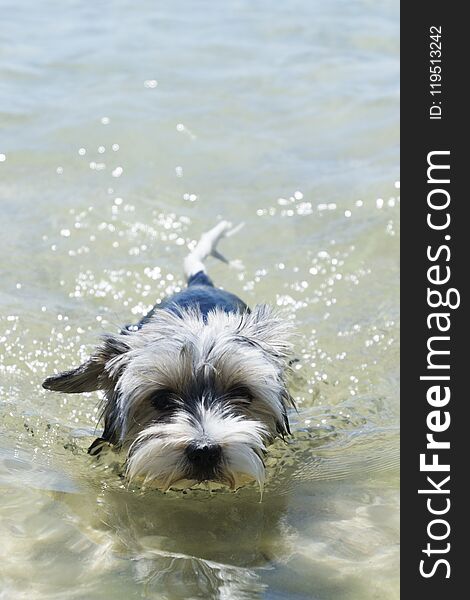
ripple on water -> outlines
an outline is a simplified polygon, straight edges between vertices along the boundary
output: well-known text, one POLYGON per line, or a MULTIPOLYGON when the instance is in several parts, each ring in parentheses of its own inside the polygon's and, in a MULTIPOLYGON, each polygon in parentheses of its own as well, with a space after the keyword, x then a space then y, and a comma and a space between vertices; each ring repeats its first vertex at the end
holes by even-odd
POLYGON ((20 20, 6 7, 6 52, 0 52, 0 73, 5 93, 1 105, 0 188, 3 244, 0 331, 0 540, 1 588, 8 597, 32 600, 58 598, 310 598, 360 600, 397 598, 398 560, 398 256, 400 184, 395 175, 398 162, 398 36, 390 3, 348 4, 348 27, 344 28, 344 5, 317 2, 312 20, 310 3, 271 3, 267 20, 262 6, 238 2, 229 23, 218 9, 197 11, 186 2, 175 19, 174 7, 105 10, 99 2, 78 7, 46 1, 30 4, 20 20), (238 235, 224 241, 223 251, 229 259, 242 259, 235 270, 213 260, 208 267, 215 280, 252 303, 269 302, 295 323, 298 333, 289 386, 299 409, 291 414, 293 438, 273 445, 267 457, 268 479, 262 503, 255 485, 232 494, 223 490, 159 491, 126 485, 115 456, 97 463, 86 454, 99 414, 98 394, 64 395, 46 393, 39 384, 48 373, 75 365, 87 356, 100 333, 137 320, 157 301, 183 287, 181 260, 204 229, 221 217, 246 224, 238 235))
MULTIPOLYGON (((227 240, 227 255, 246 259, 242 270, 229 272, 224 265, 212 264, 211 273, 253 304, 263 298, 273 301, 286 318, 294 320, 298 333, 290 386, 299 410, 292 414, 293 439, 272 446, 267 458, 268 480, 262 504, 253 485, 233 495, 221 490, 160 493, 126 486, 117 463, 95 465, 86 454, 98 416, 97 395, 63 396, 46 394, 39 385, 46 374, 75 364, 87 356, 99 333, 138 319, 158 300, 184 286, 179 267, 183 253, 194 245, 198 231, 189 215, 152 209, 144 219, 141 211, 113 191, 103 205, 78 205, 61 218, 55 229, 42 234, 50 272, 61 274, 49 282, 51 292, 13 309, 0 320, 4 408, 1 427, 10 433, 3 443, 0 484, 11 490, 9 514, 14 516, 27 488, 29 500, 39 506, 39 518, 27 513, 14 525, 6 519, 11 556, 21 548, 35 565, 50 569, 56 586, 65 585, 64 575, 51 562, 58 546, 66 549, 59 563, 72 581, 77 575, 72 566, 80 555, 112 589, 112 577, 124 567, 130 578, 148 590, 173 590, 175 595, 223 590, 233 594, 263 593, 267 585, 283 589, 276 573, 289 577, 308 568, 314 571, 318 587, 327 586, 324 572, 351 574, 373 563, 387 585, 393 577, 389 565, 396 565, 395 524, 387 522, 397 503, 393 490, 398 465, 397 392, 398 314, 389 290, 391 273, 380 269, 394 264, 386 258, 378 265, 371 259, 370 235, 386 237, 388 223, 396 221, 397 205, 374 206, 374 201, 360 207, 369 217, 356 227, 353 216, 329 210, 323 214, 322 239, 287 256, 269 248, 262 261, 245 256, 259 216, 248 222, 238 241, 227 240), (57 503, 68 524, 59 525, 54 515, 57 503), (331 235, 341 221, 342 234, 331 235), (38 541, 32 545, 26 541, 31 535, 38 541), (390 544, 384 552, 380 540, 390 544), (49 494, 47 503, 39 494, 49 494), (346 541, 338 547, 338 536, 346 541)), ((283 223, 294 216, 273 211, 271 229, 263 233, 267 247, 273 230, 285 236, 283 223)), ((29 294, 29 281, 14 284, 19 294, 29 294)), ((10 574, 17 573, 19 566, 10 558, 7 563, 10 574)), ((97 582, 91 577, 88 593, 95 594, 97 582)), ((294 192, 291 205, 307 200, 294 192)), ((299 592, 294 582, 284 594, 299 592)), ((299 221, 300 237, 306 223, 299 221)))

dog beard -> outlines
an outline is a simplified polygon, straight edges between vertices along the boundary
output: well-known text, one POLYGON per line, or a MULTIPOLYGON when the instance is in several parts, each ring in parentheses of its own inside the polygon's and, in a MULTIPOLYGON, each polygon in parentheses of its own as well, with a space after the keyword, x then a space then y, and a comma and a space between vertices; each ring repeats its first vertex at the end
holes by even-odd
POLYGON ((168 423, 155 423, 144 429, 132 444, 129 451, 126 473, 130 480, 141 477, 164 490, 179 482, 185 481, 189 484, 206 480, 227 484, 231 489, 235 489, 246 479, 254 479, 262 490, 264 482, 264 465, 262 457, 266 451, 264 440, 269 436, 267 429, 257 421, 232 413, 229 407, 207 406, 203 398, 193 414, 178 410, 168 423), (191 456, 198 456, 199 450, 200 461, 191 460, 191 456), (205 450, 209 455, 209 459, 204 459, 205 450))
POLYGON ((235 313, 213 310, 203 317, 199 309, 159 310, 140 330, 105 336, 102 344, 87 362, 71 371, 50 377, 44 383, 45 388, 69 392, 88 391, 102 389, 105 394, 103 413, 105 426, 102 440, 126 451, 126 474, 129 480, 143 480, 165 490, 179 482, 217 481, 234 489, 247 480, 255 480, 262 490, 265 477, 263 458, 267 445, 277 437, 290 433, 286 408, 292 403, 285 384, 287 361, 291 348, 289 338, 291 326, 265 305, 255 307, 252 312, 235 313))

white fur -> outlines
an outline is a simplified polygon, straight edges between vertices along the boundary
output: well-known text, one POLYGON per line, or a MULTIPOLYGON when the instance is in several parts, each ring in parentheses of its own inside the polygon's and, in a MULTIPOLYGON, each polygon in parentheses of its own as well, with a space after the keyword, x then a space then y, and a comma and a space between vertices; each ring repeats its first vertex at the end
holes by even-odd
POLYGON ((184 260, 184 271, 187 278, 199 272, 206 272, 204 262, 207 257, 211 255, 226 263, 230 262, 223 257, 217 249, 218 242, 223 237, 229 236, 239 230, 240 226, 232 229, 232 225, 227 221, 222 221, 209 231, 203 234, 194 250, 188 254, 184 260))
POLYGON ((146 423, 144 405, 149 394, 159 389, 171 389, 177 394, 183 395, 185 384, 189 387, 195 374, 202 371, 215 373, 222 394, 231 386, 238 385, 249 386, 255 398, 250 406, 250 416, 261 421, 275 438, 276 432, 276 423, 282 419, 283 405, 281 396, 284 388, 283 375, 286 358, 292 346, 289 341, 290 325, 265 306, 257 306, 252 312, 241 315, 234 313, 228 314, 220 310, 210 312, 205 324, 199 311, 189 310, 177 315, 167 311, 156 311, 151 320, 139 331, 125 336, 129 350, 108 362, 105 368, 111 376, 122 370, 116 389, 118 396, 120 441, 124 442, 136 427, 140 430, 146 423))
POLYGON ((265 450, 264 441, 268 432, 259 422, 241 417, 219 407, 206 408, 203 398, 197 409, 196 418, 182 411, 175 414, 170 423, 154 423, 140 433, 130 448, 126 475, 131 480, 142 476, 145 481, 151 480, 159 487, 167 489, 178 481, 186 478, 185 470, 187 466, 185 454, 185 449, 195 442, 221 445, 222 451, 221 470, 224 482, 235 488, 243 478, 256 480, 261 489, 264 482, 264 466, 260 457, 265 450))

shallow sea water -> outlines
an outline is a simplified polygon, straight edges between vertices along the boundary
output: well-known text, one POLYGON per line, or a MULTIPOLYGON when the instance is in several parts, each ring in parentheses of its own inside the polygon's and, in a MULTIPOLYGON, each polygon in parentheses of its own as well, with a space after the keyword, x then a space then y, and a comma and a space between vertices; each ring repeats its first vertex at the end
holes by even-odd
POLYGON ((398 413, 399 291, 398 4, 394 1, 209 2, 81 1, 1 2, 0 55, 0 220, 2 284, 0 288, 0 599, 200 598, 245 599, 391 600, 398 597, 398 413), (181 263, 189 245, 221 217, 246 226, 220 248, 226 256, 244 263, 240 271, 211 260, 208 269, 217 283, 241 295, 248 303, 271 302, 296 323, 296 364, 290 385, 300 410, 292 414, 293 438, 271 447, 268 463, 269 476, 262 504, 255 486, 237 492, 200 490, 163 493, 124 486, 115 465, 98 464, 85 453, 95 433, 98 395, 63 396, 43 391, 40 384, 46 374, 72 366, 86 356, 100 333, 137 320, 157 299, 183 286, 181 263))

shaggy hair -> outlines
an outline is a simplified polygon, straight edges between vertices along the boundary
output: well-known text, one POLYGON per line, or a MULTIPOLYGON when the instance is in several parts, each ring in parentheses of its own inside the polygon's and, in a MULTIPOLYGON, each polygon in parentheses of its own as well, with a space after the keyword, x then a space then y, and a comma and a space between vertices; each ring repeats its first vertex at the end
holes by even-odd
POLYGON ((277 437, 290 433, 286 407, 293 405, 285 383, 288 356, 291 350, 290 338, 291 326, 266 305, 258 305, 251 311, 228 313, 216 308, 204 316, 198 308, 167 310, 156 310, 140 329, 103 337, 101 344, 87 361, 75 369, 46 378, 44 388, 70 393, 103 390, 104 434, 90 448, 91 453, 97 452, 104 441, 127 452, 126 473, 129 479, 150 480, 163 491, 179 481, 195 482, 202 479, 188 459, 188 447, 217 447, 221 453, 220 460, 203 477, 220 482, 234 489, 247 479, 256 480, 262 489, 265 476, 263 457, 267 445, 277 437))

